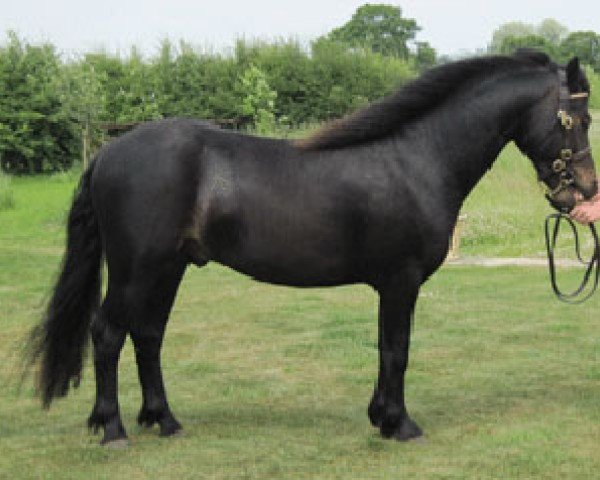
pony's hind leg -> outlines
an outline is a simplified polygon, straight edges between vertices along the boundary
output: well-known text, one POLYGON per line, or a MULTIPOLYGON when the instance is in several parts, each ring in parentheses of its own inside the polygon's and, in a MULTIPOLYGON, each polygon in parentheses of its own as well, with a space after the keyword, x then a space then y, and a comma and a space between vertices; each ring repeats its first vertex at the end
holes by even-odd
POLYGON ((158 422, 161 436, 170 436, 180 431, 182 427, 171 412, 167 399, 161 370, 160 357, 162 342, 168 317, 174 301, 177 290, 186 267, 186 263, 180 259, 172 261, 164 261, 148 270, 137 282, 132 293, 136 299, 135 303, 136 307, 130 329, 130 333, 135 349, 136 360, 143 398, 142 406, 137 419, 139 424, 149 427, 158 422))
POLYGON ((105 431, 101 444, 126 440, 126 433, 121 420, 118 401, 118 384, 117 374, 120 352, 124 342, 127 331, 123 319, 123 291, 114 288, 109 290, 100 310, 91 326, 91 334, 94 347, 94 362, 96 382, 96 401, 91 414, 88 419, 88 426, 96 431, 101 427, 105 431))
POLYGON ((143 396, 143 405, 137 421, 148 426, 158 421, 162 435, 169 435, 177 432, 181 427, 170 411, 166 398, 160 366, 160 350, 167 320, 176 292, 187 263, 182 259, 153 258, 137 259, 128 263, 125 269, 122 264, 111 271, 111 262, 109 258, 109 279, 107 293, 99 314, 92 324, 91 330, 94 347, 94 360, 96 380, 96 401, 87 424, 96 431, 101 428, 105 431, 101 444, 113 443, 117 445, 127 437, 121 420, 118 401, 118 363, 120 354, 127 332, 132 336, 143 396))

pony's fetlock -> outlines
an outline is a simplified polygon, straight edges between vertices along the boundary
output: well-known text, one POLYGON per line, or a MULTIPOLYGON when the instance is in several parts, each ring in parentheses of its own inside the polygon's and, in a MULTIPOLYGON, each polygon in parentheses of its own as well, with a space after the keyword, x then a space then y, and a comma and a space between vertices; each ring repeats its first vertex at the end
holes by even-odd
POLYGON ((149 408, 143 405, 138 415, 137 420, 139 425, 149 428, 158 423, 160 430, 160 436, 170 436, 182 431, 182 426, 174 417, 168 406, 163 406, 159 408, 149 408))
POLYGON ((88 427, 96 434, 101 428, 104 432, 103 438, 100 443, 103 445, 109 442, 120 439, 126 439, 127 435, 119 414, 118 408, 109 408, 96 404, 87 420, 88 427))

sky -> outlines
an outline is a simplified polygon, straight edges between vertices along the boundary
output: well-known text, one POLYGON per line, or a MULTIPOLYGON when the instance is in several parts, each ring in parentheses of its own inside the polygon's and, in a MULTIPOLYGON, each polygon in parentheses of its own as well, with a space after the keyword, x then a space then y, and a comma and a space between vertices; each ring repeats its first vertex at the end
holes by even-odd
MULTIPOLYGON (((57 47, 59 52, 67 56, 92 50, 105 50, 112 53, 126 54, 134 44, 147 55, 155 54, 162 39, 178 40, 183 39, 196 46, 218 51, 226 51, 233 46, 236 38, 259 39, 294 38, 305 43, 348 21, 355 10, 368 0, 232 0, 104 0, 100 2, 88 2, 84 0, 0 0, 0 34, 12 29, 29 42, 49 41, 57 47)), ((571 30, 591 30, 600 32, 600 0, 491 0, 409 0, 395 1, 375 0, 370 3, 385 3, 400 6, 405 17, 414 18, 422 28, 416 40, 429 42, 442 55, 461 55, 486 47, 495 29, 504 22, 515 21, 538 24, 545 18, 554 18, 571 30)), ((0 45, 7 38, 0 36, 0 45)))

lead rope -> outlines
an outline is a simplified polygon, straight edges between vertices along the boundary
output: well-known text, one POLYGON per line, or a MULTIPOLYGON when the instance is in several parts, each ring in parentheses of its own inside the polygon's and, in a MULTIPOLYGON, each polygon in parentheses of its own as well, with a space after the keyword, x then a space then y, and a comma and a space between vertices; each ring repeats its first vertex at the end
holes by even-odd
POLYGON ((570 217, 561 213, 554 213, 547 216, 545 222, 545 236, 551 285, 554 292, 558 299, 566 303, 573 304, 578 304, 582 303, 591 297, 596 290, 600 277, 600 248, 598 236, 594 224, 590 222, 589 227, 594 243, 594 250, 590 260, 586 262, 582 259, 579 239, 576 227, 570 217), (586 266, 585 274, 581 283, 577 289, 570 293, 563 293, 559 288, 557 283, 556 274, 555 257, 554 252, 560 228, 560 222, 564 219, 572 230, 575 240, 575 251, 579 262, 586 266), (593 271, 593 283, 589 292, 584 294, 589 282, 593 271), (551 223, 554 219, 554 225, 551 232, 551 223))

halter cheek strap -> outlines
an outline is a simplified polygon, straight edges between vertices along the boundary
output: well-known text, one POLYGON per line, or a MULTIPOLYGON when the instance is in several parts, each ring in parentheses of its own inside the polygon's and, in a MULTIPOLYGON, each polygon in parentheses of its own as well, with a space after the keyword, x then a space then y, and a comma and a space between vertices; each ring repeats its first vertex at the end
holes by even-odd
POLYGON ((559 181, 557 186, 547 192, 546 196, 551 200, 559 193, 574 183, 574 173, 573 168, 574 164, 585 158, 590 152, 590 147, 586 148, 574 153, 569 144, 568 131, 572 129, 575 122, 572 116, 568 112, 571 100, 583 99, 588 97, 588 93, 583 92, 572 94, 569 92, 565 70, 558 70, 560 83, 559 92, 559 109, 557 113, 557 117, 564 129, 564 146, 561 150, 557 159, 552 164, 552 171, 559 176, 559 181))

